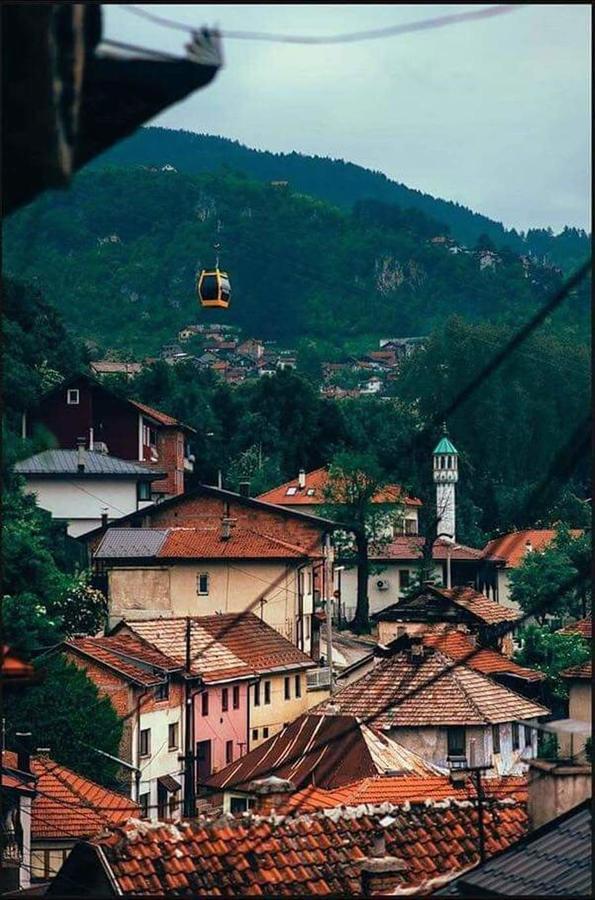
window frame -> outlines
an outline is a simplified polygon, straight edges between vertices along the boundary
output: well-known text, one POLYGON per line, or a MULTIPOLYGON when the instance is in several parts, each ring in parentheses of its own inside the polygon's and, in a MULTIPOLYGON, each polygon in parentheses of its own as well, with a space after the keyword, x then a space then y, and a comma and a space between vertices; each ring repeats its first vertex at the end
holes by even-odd
POLYGON ((399 591, 405 590, 409 588, 411 584, 411 569, 399 569, 399 591))
POLYGON ((533 730, 532 726, 528 725, 524 725, 524 747, 532 749, 533 745, 533 730))
POLYGON ((259 739, 259 729, 257 728, 252 728, 252 741, 255 741, 259 739))
POLYGON ((139 794, 139 798, 140 814, 141 818, 147 819, 150 818, 150 790, 142 794, 139 794))
POLYGON ((151 486, 151 482, 144 480, 139 480, 137 483, 137 502, 147 502, 152 500, 151 486), (143 496, 143 492, 148 494, 148 496, 143 496))
POLYGON ((264 705, 271 705, 271 681, 267 679, 264 683, 264 705))
POLYGON ((287 701, 291 699, 291 681, 289 676, 284 676, 284 700, 287 701))
POLYGON ((209 714, 209 690, 201 692, 201 716, 206 718, 209 714))
POLYGON ((139 740, 139 754, 140 758, 146 758, 151 756, 151 728, 146 728, 144 729, 140 729, 139 740), (146 752, 143 752, 143 746, 146 742, 146 752), (146 738, 142 737, 146 735, 146 738))
POLYGON ((233 740, 228 740, 225 744, 225 755, 226 765, 230 765, 234 761, 233 752, 233 740))
POLYGON ((229 709, 229 699, 228 688, 223 688, 221 694, 221 706, 222 712, 227 712, 229 709))
POLYGON ((179 722, 172 723, 168 723, 168 750, 175 750, 179 749, 179 722), (175 743, 172 743, 172 728, 175 739, 175 743))
POLYGON ((154 698, 156 702, 162 702, 169 699, 169 680, 162 683, 155 686, 154 691, 154 698))
POLYGON ((295 686, 295 698, 301 698, 302 694, 301 674, 296 674, 295 677, 294 688, 295 686))
POLYGON ((465 726, 449 726, 447 729, 447 758, 460 757, 466 757, 467 736, 465 726), (459 735, 459 739, 462 735, 462 745, 460 742, 454 747, 454 735, 455 731, 459 735), (462 748, 462 752, 459 752, 462 748))
POLYGON ((241 699, 240 690, 239 686, 235 685, 232 689, 232 707, 234 710, 240 708, 241 703, 241 699))
POLYGON ((263 729, 263 738, 265 739, 269 737, 269 728, 268 726, 264 726, 263 729))
POLYGON ((75 388, 68 388, 66 394, 67 394, 66 399, 67 405, 80 405, 80 390, 75 388), (71 399, 71 395, 76 395, 76 399, 71 399))
POLYGON ((520 725, 516 722, 511 722, 511 732, 512 750, 516 751, 520 749, 520 725))
POLYGON ((210 588, 210 578, 208 572, 201 572, 197 574, 197 596, 208 596, 210 588), (206 579, 206 590, 201 589, 201 583, 202 579, 206 579))
POLYGON ((493 754, 501 754, 500 724, 496 724, 492 726, 492 750, 493 754))
POLYGON ((260 686, 260 682, 256 682, 254 685, 254 706, 261 706, 260 686))

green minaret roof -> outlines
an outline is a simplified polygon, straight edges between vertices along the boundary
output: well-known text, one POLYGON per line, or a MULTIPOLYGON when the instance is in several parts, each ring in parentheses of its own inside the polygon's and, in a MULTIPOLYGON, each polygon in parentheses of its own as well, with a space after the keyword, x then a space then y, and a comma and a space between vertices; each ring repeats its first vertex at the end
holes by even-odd
POLYGON ((433 452, 434 455, 443 454, 451 454, 458 455, 458 452, 448 437, 447 433, 446 424, 443 427, 443 435, 433 452))

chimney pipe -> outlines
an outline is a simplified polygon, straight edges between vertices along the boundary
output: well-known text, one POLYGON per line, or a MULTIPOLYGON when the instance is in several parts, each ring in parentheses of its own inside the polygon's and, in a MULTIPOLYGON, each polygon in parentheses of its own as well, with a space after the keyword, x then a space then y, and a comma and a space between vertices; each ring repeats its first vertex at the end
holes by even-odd
POLYGON ((227 517, 223 517, 221 521, 221 540, 229 540, 231 536, 231 532, 232 520, 227 517))
POLYGON ((378 896, 391 895, 402 882, 404 877, 403 872, 407 869, 407 865, 401 858, 386 855, 386 831, 397 819, 387 815, 379 821, 373 837, 373 848, 368 857, 360 862, 362 877, 362 892, 364 896, 378 896))
POLYGON ((80 435, 77 439, 78 457, 78 464, 77 466, 78 472, 85 472, 85 446, 86 442, 85 437, 80 437, 80 435))
POLYGON ((239 482, 239 494, 244 497, 250 497, 250 480, 244 480, 239 482))
POLYGON ((18 742, 17 755, 17 765, 20 772, 31 773, 30 762, 31 750, 32 732, 14 732, 18 742))
POLYGON ((108 511, 107 507, 102 509, 101 518, 101 527, 103 528, 107 528, 108 524, 108 511))
POLYGON ((298 474, 298 482, 299 488, 303 490, 305 488, 306 484, 306 474, 304 469, 300 467, 298 474))

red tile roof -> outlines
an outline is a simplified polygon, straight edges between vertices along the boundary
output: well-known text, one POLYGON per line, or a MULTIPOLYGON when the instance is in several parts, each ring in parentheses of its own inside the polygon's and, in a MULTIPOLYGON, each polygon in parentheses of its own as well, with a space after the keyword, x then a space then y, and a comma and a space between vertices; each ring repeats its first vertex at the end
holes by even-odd
POLYGON ((32 665, 24 661, 18 656, 14 652, 8 645, 2 645, 1 664, 1 675, 2 679, 10 683, 15 683, 23 681, 28 681, 36 676, 32 665))
POLYGON ((472 668, 487 675, 498 673, 512 674, 531 682, 544 680, 545 676, 543 672, 522 667, 507 657, 495 650, 487 648, 478 648, 459 630, 450 630, 445 633, 427 633, 423 638, 425 645, 433 647, 453 659, 458 660, 465 658, 471 653, 473 654, 465 664, 472 668))
MULTIPOLYGON (((300 488, 298 479, 296 478, 260 495, 257 499, 273 504, 294 506, 299 505, 316 505, 326 503, 325 492, 329 479, 328 469, 324 467, 305 474, 305 488, 300 488), (288 488, 296 488, 296 493, 287 494, 288 488), (314 494, 309 496, 308 491, 314 489, 314 494)), ((396 503, 402 501, 407 506, 422 506, 421 501, 416 498, 404 496, 402 488, 395 484, 384 487, 374 498, 374 502, 381 503, 396 503)))
POLYGON ((170 528, 167 538, 156 555, 161 558, 248 558, 252 559, 267 558, 308 558, 308 554, 301 548, 274 537, 248 529, 232 527, 229 539, 221 538, 221 529, 170 528))
MULTIPOLYGON (((401 804, 405 802, 422 803, 427 800, 440 801, 447 799, 467 800, 476 798, 476 785, 469 780, 462 786, 455 786, 449 777, 444 775, 426 776, 405 775, 401 776, 383 776, 369 777, 334 790, 328 790, 310 785, 294 793, 276 812, 280 814, 302 813, 342 806, 357 806, 361 804, 377 805, 382 803, 401 804)), ((485 797, 502 799, 510 796, 518 802, 527 802, 527 779, 518 777, 484 778, 483 787, 485 797)))
MULTIPOLYGON (((387 854, 401 858, 406 864, 402 882, 408 886, 422 885, 428 878, 465 869, 479 861, 477 813, 473 804, 444 801, 440 804, 372 807, 319 813, 309 816, 225 818, 217 821, 201 820, 172 826, 135 822, 95 840, 123 894, 197 896, 275 896, 306 895, 363 896, 360 862, 371 853, 379 821, 389 813, 394 820, 386 828, 387 854)), ((485 847, 488 857, 508 847, 525 835, 528 825, 525 805, 510 799, 487 804, 484 814, 485 847)))
POLYGON ((208 778, 208 785, 213 788, 239 788, 254 780, 274 776, 290 780, 298 788, 311 782, 322 788, 334 788, 364 777, 393 772, 432 776, 443 771, 379 732, 360 723, 351 715, 326 716, 310 713, 300 717, 246 755, 208 778))
POLYGON ((467 610, 486 624, 494 624, 514 621, 520 617, 522 613, 498 603, 470 587, 443 588, 431 588, 435 591, 458 606, 467 610))
POLYGON ((201 617, 196 620, 202 629, 208 632, 214 640, 219 641, 258 673, 272 672, 276 669, 297 669, 310 668, 316 665, 311 658, 286 639, 281 634, 254 615, 238 614, 223 614, 201 617))
POLYGON ((132 400, 128 400, 132 405, 137 408, 140 412, 153 419, 164 426, 176 426, 182 429, 192 431, 196 430, 182 423, 173 417, 168 415, 145 404, 132 400))
MULTIPOLYGON (((451 603, 462 611, 468 613, 481 624, 490 625, 515 622, 522 613, 494 601, 470 587, 441 588, 433 585, 426 585, 412 596, 389 605, 372 616, 375 621, 426 621, 430 612, 432 621, 440 621, 441 609, 451 603)), ((444 610, 444 621, 452 621, 452 617, 444 610)))
MULTIPOLYGON (((377 550, 371 549, 370 558, 382 560, 410 560, 421 559, 423 554, 424 537, 416 535, 400 535, 388 544, 381 546, 377 550)), ((482 554, 481 550, 458 544, 450 550, 451 559, 456 561, 467 560, 479 560, 482 554)), ((446 560, 448 544, 442 540, 436 540, 433 546, 432 558, 436 560, 446 560)))
POLYGON ((372 670, 334 694, 331 700, 324 701, 314 709, 322 713, 337 709, 341 714, 373 719, 376 728, 420 727, 494 724, 536 718, 549 712, 546 708, 528 700, 471 668, 455 662, 433 648, 425 648, 422 659, 414 659, 408 649, 378 662, 372 670))
MULTIPOLYGON (((485 547, 482 554, 483 558, 492 561, 504 561, 507 567, 516 567, 521 564, 527 549, 527 541, 529 541, 534 551, 542 551, 549 545, 556 536, 557 531, 545 529, 537 530, 533 529, 515 532, 503 535, 489 542, 485 547)), ((579 537, 583 534, 582 530, 571 530, 572 537, 579 537)))
POLYGON ((37 779, 36 787, 37 796, 33 799, 31 833, 34 840, 46 839, 63 840, 71 837, 77 839, 92 837, 104 830, 106 826, 120 825, 139 815, 139 806, 125 796, 107 789, 55 762, 47 756, 37 756, 31 758, 31 768, 37 779))
POLYGON ((560 629, 558 633, 567 634, 578 634, 590 640, 592 637, 592 620, 590 616, 581 620, 571 623, 560 629))
POLYGON ((124 659, 110 648, 109 638, 83 637, 85 638, 72 638, 63 642, 62 647, 65 652, 71 652, 91 659, 96 663, 109 668, 121 676, 123 680, 144 686, 153 686, 163 682, 163 674, 156 675, 131 661, 124 659))
POLYGON ((592 677, 592 661, 589 660, 581 665, 568 668, 561 672, 562 677, 573 679, 587 680, 591 681, 592 677))

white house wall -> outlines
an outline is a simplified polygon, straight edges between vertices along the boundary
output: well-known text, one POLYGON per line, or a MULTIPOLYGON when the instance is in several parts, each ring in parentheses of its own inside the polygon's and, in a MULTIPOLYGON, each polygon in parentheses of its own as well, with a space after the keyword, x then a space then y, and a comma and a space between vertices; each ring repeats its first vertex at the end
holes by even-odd
POLYGON ((135 763, 142 771, 139 794, 150 793, 150 818, 157 819, 157 779, 165 775, 170 775, 178 781, 182 789, 178 798, 182 800, 183 788, 182 763, 178 758, 183 752, 183 734, 180 707, 176 708, 163 708, 140 715, 140 730, 150 729, 150 744, 151 756, 138 758, 139 744, 138 726, 133 729, 135 763), (169 737, 168 726, 178 722, 178 746, 174 751, 168 748, 169 737))
MULTIPOLYGON (((416 561, 400 562, 392 562, 382 563, 382 570, 368 577, 368 593, 370 608, 370 614, 379 612, 399 599, 403 598, 405 592, 400 590, 399 571, 409 571, 412 582, 417 565, 416 561), (379 589, 377 583, 380 579, 388 584, 387 589, 379 589)), ((352 567, 341 572, 341 602, 344 616, 348 619, 352 617, 355 611, 357 599, 357 567, 352 567)), ((441 565, 434 565, 433 575, 439 579, 443 578, 441 565)))

